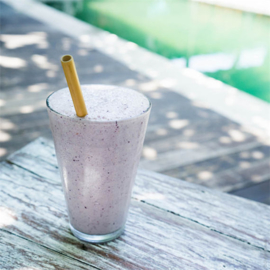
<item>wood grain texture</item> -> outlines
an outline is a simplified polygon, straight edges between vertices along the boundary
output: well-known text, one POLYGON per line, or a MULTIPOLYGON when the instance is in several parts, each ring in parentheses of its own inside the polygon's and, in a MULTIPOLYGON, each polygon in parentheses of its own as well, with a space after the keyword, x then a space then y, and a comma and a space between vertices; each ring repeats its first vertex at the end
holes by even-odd
POLYGON ((0 264, 1 270, 18 269, 64 269, 68 270, 81 269, 98 269, 95 267, 93 267, 89 264, 83 263, 79 261, 62 254, 60 252, 56 252, 50 249, 37 244, 33 242, 11 233, 4 230, 0 229, 0 249, 1 253, 0 260, 0 264))
MULTIPOLYGON (((233 238, 238 238, 244 241, 263 248, 270 245, 270 237, 268 233, 268 227, 270 227, 270 207, 237 197, 222 193, 160 174, 144 170, 139 170, 135 186, 133 192, 133 197, 146 202, 176 213, 182 216, 195 221, 205 226, 210 226, 211 229, 220 231, 225 234, 233 238)), ((39 138, 10 157, 9 161, 47 179, 56 183, 60 184, 60 178, 53 145, 52 141, 43 138, 39 138)))
POLYGON ((233 196, 189 183, 156 173, 140 170, 138 174, 133 192, 133 196, 151 205, 154 205, 177 214, 184 218, 191 220, 220 233, 232 238, 260 247, 270 250, 270 237, 268 233, 270 224, 270 207, 266 205, 256 203, 252 201, 243 199, 237 196, 233 196))
POLYGON ((219 269, 223 267, 233 269, 245 266, 249 269, 254 269, 258 266, 262 268, 266 265, 269 253, 261 248, 258 248, 238 240, 223 235, 194 221, 183 218, 178 215, 133 199, 130 210, 125 232, 118 240, 100 245, 92 245, 83 243, 72 236, 69 230, 64 198, 59 183, 53 184, 46 179, 31 173, 14 165, 4 163, 1 167, 2 171, 1 178, 2 187, 1 198, 1 214, 5 216, 4 223, 0 226, 7 231, 33 241, 38 244, 87 264, 103 269, 219 269))
POLYGON ((13 164, 3 163, 1 167, 1 183, 4 184, 1 195, 2 204, 14 217, 10 224, 5 225, 5 229, 31 239, 36 242, 84 261, 102 269, 154 269, 223 269, 224 265, 228 269, 266 269, 270 254, 268 230, 270 222, 270 208, 264 205, 217 192, 172 178, 155 173, 144 171, 139 171, 133 195, 133 200, 125 232, 118 240, 102 245, 93 245, 83 244, 71 235, 68 228, 66 210, 52 145, 48 140, 39 139, 13 155, 10 160, 13 164))

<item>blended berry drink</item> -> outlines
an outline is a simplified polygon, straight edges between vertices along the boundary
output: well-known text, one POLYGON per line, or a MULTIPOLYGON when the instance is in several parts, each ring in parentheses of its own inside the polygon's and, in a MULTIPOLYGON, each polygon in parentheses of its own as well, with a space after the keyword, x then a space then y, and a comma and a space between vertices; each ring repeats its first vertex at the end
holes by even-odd
POLYGON ((81 240, 98 243, 111 240, 119 236, 123 231, 127 216, 133 186, 141 153, 151 107, 149 100, 143 95, 133 90, 121 87, 102 85, 82 85, 82 91, 88 113, 84 118, 80 118, 76 114, 68 88, 56 91, 47 98, 47 104, 51 128, 53 135, 57 158, 69 214, 70 226, 73 234, 81 240))

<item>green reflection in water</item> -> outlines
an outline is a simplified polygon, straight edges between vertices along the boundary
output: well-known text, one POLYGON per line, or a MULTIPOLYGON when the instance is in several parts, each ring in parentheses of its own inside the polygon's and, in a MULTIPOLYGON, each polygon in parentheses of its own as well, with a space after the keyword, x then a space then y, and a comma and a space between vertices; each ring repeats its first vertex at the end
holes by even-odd
POLYGON ((211 5, 182 0, 84 0, 81 9, 75 8, 75 17, 108 31, 173 60, 177 66, 186 66, 195 69, 264 100, 270 102, 270 17, 223 8, 211 5))

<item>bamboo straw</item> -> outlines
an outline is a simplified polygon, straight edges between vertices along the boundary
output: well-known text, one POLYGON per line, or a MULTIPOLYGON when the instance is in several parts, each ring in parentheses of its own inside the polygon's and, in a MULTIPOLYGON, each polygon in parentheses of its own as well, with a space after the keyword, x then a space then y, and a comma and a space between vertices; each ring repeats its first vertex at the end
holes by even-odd
POLYGON ((77 116, 82 117, 86 116, 88 114, 87 111, 82 93, 77 73, 74 61, 72 56, 70 55, 65 55, 61 57, 61 62, 66 79, 70 92, 73 102, 77 116))

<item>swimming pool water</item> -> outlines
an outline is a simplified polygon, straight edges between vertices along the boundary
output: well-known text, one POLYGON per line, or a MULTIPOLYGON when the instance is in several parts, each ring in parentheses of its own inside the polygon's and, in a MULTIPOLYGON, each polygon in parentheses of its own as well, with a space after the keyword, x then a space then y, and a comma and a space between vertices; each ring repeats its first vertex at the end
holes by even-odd
POLYGON ((172 60, 178 66, 192 68, 264 100, 270 103, 270 17, 251 13, 183 0, 84 0, 80 8, 74 4, 75 17, 115 34, 172 60))

